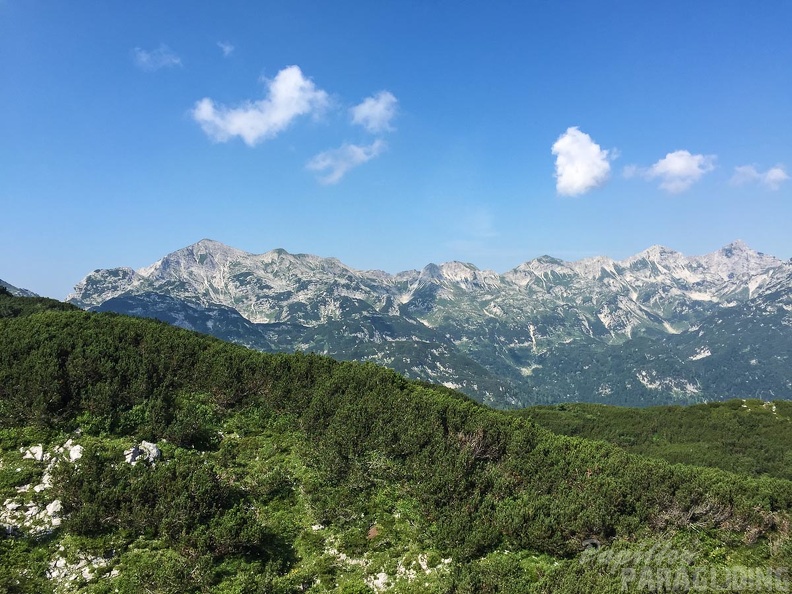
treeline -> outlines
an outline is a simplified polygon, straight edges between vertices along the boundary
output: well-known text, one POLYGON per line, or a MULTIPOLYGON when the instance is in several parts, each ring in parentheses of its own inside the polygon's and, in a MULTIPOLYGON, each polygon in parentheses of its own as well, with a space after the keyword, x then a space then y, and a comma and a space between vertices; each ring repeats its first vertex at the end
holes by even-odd
MULTIPOLYGON (((256 564, 265 574, 283 576, 283 591, 297 591, 325 570, 289 581, 300 545, 294 519, 269 524, 260 508, 282 500, 293 506, 303 496, 315 522, 334 527, 343 538, 336 544, 351 555, 398 544, 398 533, 383 541, 399 505, 412 501, 416 507, 412 537, 428 548, 453 558, 463 569, 450 577, 449 591, 513 591, 493 577, 477 577, 474 561, 500 550, 532 551, 566 559, 581 552, 583 540, 595 538, 604 543, 692 529, 717 534, 720 542, 786 542, 792 483, 768 478, 756 479, 634 456, 611 444, 558 436, 517 415, 488 409, 457 393, 412 382, 375 364, 341 363, 321 356, 263 354, 153 321, 77 311, 49 311, 0 320, 0 429, 31 427, 42 431, 81 432, 85 440, 168 440, 174 465, 158 466, 154 474, 116 465, 119 446, 98 445, 88 451, 83 462, 61 470, 58 489, 70 518, 65 528, 85 537, 121 535, 127 544, 137 538, 154 538, 208 567, 195 591, 223 578, 210 568, 226 563, 256 564), (232 431, 242 439, 267 434, 291 446, 288 456, 305 474, 264 487, 244 487, 246 479, 234 470, 238 454, 218 431, 232 431), (372 519, 381 523, 372 537, 372 519)), ((766 555, 787 563, 788 547, 776 546, 766 555)), ((261 591, 277 591, 271 582, 256 582, 261 591)))

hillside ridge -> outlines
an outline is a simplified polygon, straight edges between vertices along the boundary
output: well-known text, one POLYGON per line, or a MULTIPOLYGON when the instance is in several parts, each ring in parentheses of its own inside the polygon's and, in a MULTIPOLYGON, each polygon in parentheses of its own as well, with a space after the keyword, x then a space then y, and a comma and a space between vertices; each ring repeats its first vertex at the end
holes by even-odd
POLYGON ((666 560, 640 557, 659 543, 686 554, 685 570, 725 571, 733 566, 771 570, 790 566, 789 519, 792 512, 792 482, 679 465, 628 454, 614 445, 556 435, 513 413, 488 409, 453 391, 408 380, 372 363, 338 362, 318 355, 261 353, 155 321, 85 311, 32 311, 17 298, 0 295, 26 314, 0 318, 0 521, 8 528, 0 544, 0 585, 22 593, 166 591, 170 592, 367 593, 386 591, 402 594, 501 592, 505 594, 591 591, 620 592, 621 571, 586 553, 586 543, 596 542, 605 553, 634 555, 639 570, 667 571, 666 560))

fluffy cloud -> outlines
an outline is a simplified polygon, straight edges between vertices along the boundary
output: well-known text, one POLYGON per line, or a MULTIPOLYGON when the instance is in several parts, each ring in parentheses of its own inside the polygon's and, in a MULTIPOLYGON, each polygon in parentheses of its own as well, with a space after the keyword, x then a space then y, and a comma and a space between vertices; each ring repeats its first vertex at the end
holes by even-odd
MULTIPOLYGON (((704 175, 714 170, 716 157, 712 155, 692 154, 686 150, 679 150, 668 154, 646 170, 633 169, 632 174, 642 173, 646 179, 661 179, 660 188, 672 193, 679 193, 688 189, 704 175)), ((625 168, 625 175, 630 177, 629 168, 625 168)))
POLYGON ((219 41, 221 42, 217 42, 217 46, 219 47, 222 52, 224 57, 229 57, 233 52, 235 48, 233 45, 228 42, 219 41))
POLYGON ((559 195, 573 196, 582 194, 605 183, 609 177, 610 167, 608 150, 604 150, 587 134, 581 131, 576 127, 569 127, 552 146, 552 154, 556 155, 555 170, 556 188, 559 195))
POLYGON ((345 174, 352 169, 378 156, 387 148, 387 144, 380 138, 369 145, 344 144, 339 148, 326 151, 314 156, 305 166, 310 170, 318 173, 325 172, 325 174, 319 177, 319 181, 324 184, 334 184, 340 181, 345 174))
POLYGON ((180 66, 182 65, 181 59, 167 46, 162 43, 159 47, 153 50, 145 50, 138 47, 133 50, 133 58, 136 65, 144 71, 153 71, 165 68, 180 66))
POLYGON ((742 185, 748 183, 756 182, 761 184, 771 190, 778 190, 781 184, 791 178, 781 166, 776 166, 762 173, 757 170, 755 166, 749 165, 735 167, 735 171, 730 183, 737 185, 742 185))
POLYGON ((396 113, 398 101, 394 95, 387 91, 381 91, 375 95, 367 98, 364 101, 350 109, 353 123, 363 126, 371 133, 379 133, 393 130, 390 123, 396 113))
POLYGON ((274 137, 286 128, 299 116, 310 114, 316 115, 325 109, 329 102, 328 94, 314 85, 313 81, 305 77, 298 66, 289 66, 278 72, 274 79, 265 80, 268 90, 267 95, 264 99, 253 102, 249 101, 238 107, 232 108, 220 105, 216 106, 212 99, 205 98, 197 102, 191 114, 209 137, 218 142, 225 142, 238 135, 249 146, 274 137))

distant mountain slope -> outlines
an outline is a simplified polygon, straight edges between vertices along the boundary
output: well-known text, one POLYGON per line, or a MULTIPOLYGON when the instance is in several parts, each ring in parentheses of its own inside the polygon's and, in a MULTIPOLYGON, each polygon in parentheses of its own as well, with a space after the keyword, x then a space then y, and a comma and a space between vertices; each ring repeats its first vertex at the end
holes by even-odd
POLYGON ((9 291, 12 295, 22 297, 37 297, 38 295, 29 290, 18 288, 0 279, 0 287, 2 287, 9 291))
POLYGON ((337 260, 276 250, 256 256, 210 240, 202 240, 139 270, 120 268, 94 271, 81 281, 67 299, 80 307, 155 317, 264 350, 311 350, 340 358, 377 361, 408 375, 460 389, 483 402, 499 406, 568 401, 591 401, 642 405, 677 402, 685 403, 733 397, 792 398, 788 375, 778 372, 792 348, 785 298, 791 288, 790 264, 736 242, 706 256, 689 257, 658 245, 620 262, 600 257, 570 263, 543 255, 501 275, 457 261, 396 274, 351 269, 337 260))

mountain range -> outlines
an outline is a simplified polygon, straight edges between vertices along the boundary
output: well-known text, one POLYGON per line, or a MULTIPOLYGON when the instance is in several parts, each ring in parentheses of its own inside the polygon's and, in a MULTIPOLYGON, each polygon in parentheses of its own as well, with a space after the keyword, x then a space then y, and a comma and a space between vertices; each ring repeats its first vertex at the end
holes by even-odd
POLYGON ((690 257, 658 245, 620 261, 599 257, 570 262, 547 256, 532 259, 503 274, 479 269, 470 263, 450 262, 395 274, 354 270, 336 259, 276 250, 255 255, 207 239, 169 254, 139 271, 124 267, 93 271, 77 284, 68 301, 83 308, 154 318, 265 351, 312 351, 340 358, 377 362, 412 377, 458 389, 487 404, 503 407, 575 401, 638 405, 699 402, 732 398, 792 399, 792 380, 788 372, 792 341, 792 263, 753 250, 740 240, 708 255, 690 257))

